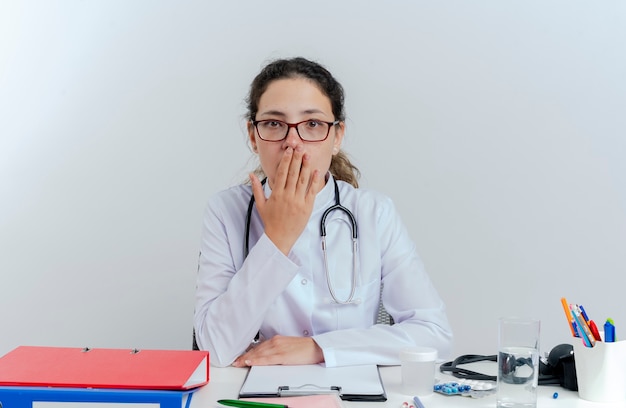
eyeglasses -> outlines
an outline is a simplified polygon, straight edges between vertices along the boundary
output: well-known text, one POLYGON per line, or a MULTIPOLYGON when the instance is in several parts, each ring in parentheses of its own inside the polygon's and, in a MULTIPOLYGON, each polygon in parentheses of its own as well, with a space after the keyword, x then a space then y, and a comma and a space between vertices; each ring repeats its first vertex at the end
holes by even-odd
POLYGON ((327 122, 318 120, 307 120, 296 123, 289 123, 278 120, 271 119, 269 120, 251 121, 255 127, 258 135, 262 140, 276 142, 284 140, 287 136, 290 129, 295 128, 299 137, 304 141, 315 142, 320 142, 326 140, 329 134, 331 126, 337 125, 340 121, 327 122))

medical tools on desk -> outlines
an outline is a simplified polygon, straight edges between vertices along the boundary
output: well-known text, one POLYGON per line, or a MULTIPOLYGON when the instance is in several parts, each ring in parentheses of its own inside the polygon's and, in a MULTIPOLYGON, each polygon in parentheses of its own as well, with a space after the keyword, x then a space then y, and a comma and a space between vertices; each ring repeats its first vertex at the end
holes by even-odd
POLYGON ((470 380, 462 379, 458 381, 439 383, 434 386, 434 392, 447 396, 463 396, 475 398, 481 398, 485 396, 490 395, 496 392, 496 386, 495 382, 489 381, 470 380))
POLYGON ((425 408, 424 404, 421 401, 418 396, 414 396, 413 399, 413 403, 406 402, 406 401, 402 403, 401 408, 425 408))

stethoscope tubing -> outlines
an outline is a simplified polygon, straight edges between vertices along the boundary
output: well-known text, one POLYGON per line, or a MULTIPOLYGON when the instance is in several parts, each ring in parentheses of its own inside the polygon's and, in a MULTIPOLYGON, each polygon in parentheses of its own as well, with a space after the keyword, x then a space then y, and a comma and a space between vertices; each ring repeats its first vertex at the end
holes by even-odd
MULTIPOLYGON (((340 195, 337 181, 333 178, 334 186, 335 204, 326 209, 322 215, 320 223, 320 232, 326 279, 330 294, 334 302, 338 304, 347 304, 354 303, 354 297, 356 290, 356 280, 357 248, 358 228, 356 220, 352 212, 345 207, 340 202, 340 195), (336 211, 340 211, 347 215, 350 220, 352 235, 352 247, 353 259, 352 282, 350 294, 346 300, 341 300, 337 298, 330 277, 328 265, 326 238, 326 220, 331 212, 336 211)), ((245 232, 243 250, 245 259, 249 253, 249 240, 251 220, 254 203, 254 194, 252 194, 248 206, 246 215, 245 232)), ((268 178, 264 178, 261 183, 264 185, 268 178)))
POLYGON ((326 237, 326 220, 330 213, 335 210, 339 210, 345 213, 349 217, 352 227, 352 233, 353 241, 356 241, 358 237, 357 224, 354 215, 345 207, 341 205, 340 200, 340 196, 337 182, 334 179, 335 200, 335 204, 325 210, 322 216, 320 224, 320 233, 322 237, 326 237))

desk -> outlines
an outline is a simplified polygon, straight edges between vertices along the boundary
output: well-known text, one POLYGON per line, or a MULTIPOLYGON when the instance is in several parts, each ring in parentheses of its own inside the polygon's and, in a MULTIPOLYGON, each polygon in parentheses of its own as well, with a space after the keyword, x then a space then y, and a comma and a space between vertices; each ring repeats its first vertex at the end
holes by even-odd
MULTIPOLYGON (((210 382, 194 393, 191 404, 191 408, 224 408, 215 401, 219 399, 237 399, 239 390, 247 373, 247 368, 236 368, 232 367, 222 368, 211 367, 210 382)), ((607 404, 603 403, 593 403, 578 398, 577 392, 570 391, 558 386, 539 386, 538 399, 538 408, 626 408, 626 403, 607 404), (554 391, 559 393, 558 399, 553 399, 554 391)), ((387 402, 352 402, 344 401, 346 408, 356 407, 373 408, 400 408, 402 402, 410 400, 409 396, 401 394, 401 386, 400 367, 396 366, 381 367, 380 371, 388 398, 387 402)), ((426 408, 448 408, 452 407, 495 408, 496 404, 495 394, 478 399, 458 396, 450 397, 438 394, 434 394, 430 396, 421 398, 426 408)), ((452 381, 454 377, 437 372, 437 377, 443 381, 452 381)), ((490 370, 484 370, 487 374, 490 370)))

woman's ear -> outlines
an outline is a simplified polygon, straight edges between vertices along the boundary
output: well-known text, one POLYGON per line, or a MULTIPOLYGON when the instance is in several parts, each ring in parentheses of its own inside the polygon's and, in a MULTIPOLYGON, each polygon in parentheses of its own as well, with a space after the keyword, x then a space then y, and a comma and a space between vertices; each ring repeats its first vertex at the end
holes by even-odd
POLYGON ((247 127, 249 140, 251 149, 255 153, 259 152, 258 151, 255 134, 255 128, 252 122, 248 121, 247 127))
POLYGON ((335 126, 335 136, 333 144, 333 155, 337 154, 341 148, 341 147, 345 132, 345 122, 342 121, 336 125, 335 126))

